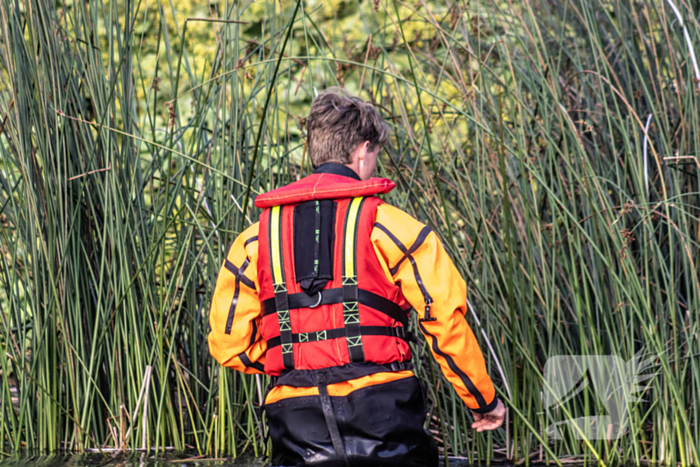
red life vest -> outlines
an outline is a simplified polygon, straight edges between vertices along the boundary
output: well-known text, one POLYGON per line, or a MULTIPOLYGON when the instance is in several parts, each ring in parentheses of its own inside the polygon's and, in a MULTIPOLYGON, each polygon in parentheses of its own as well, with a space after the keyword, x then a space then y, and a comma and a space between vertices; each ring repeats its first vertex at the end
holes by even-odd
POLYGON ((373 195, 389 192, 396 185, 388 179, 378 178, 362 181, 339 175, 323 173, 311 175, 289 185, 256 197, 255 205, 265 209, 260 217, 258 267, 259 296, 262 306, 261 334, 268 344, 265 363, 265 373, 276 376, 285 370, 313 370, 340 366, 357 362, 372 362, 382 364, 407 361, 411 357, 406 328, 410 306, 398 286, 388 279, 378 260, 370 238, 376 216, 376 209, 383 202, 373 195), (333 199, 335 206, 332 277, 319 293, 311 296, 303 291, 295 275, 294 210, 300 203, 333 199))

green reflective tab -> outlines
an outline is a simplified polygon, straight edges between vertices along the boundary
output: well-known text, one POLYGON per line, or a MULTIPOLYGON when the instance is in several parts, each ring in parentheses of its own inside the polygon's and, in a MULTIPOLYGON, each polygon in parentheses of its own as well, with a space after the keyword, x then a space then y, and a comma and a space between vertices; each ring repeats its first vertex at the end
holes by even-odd
POLYGON ((344 323, 345 325, 352 324, 359 324, 360 322, 359 318, 359 314, 345 314, 344 317, 344 323))
POLYGON ((357 336, 355 337, 347 337, 348 347, 361 347, 362 345, 362 341, 361 336, 357 336))
POLYGON ((343 280, 343 286, 357 286, 357 278, 355 277, 344 277, 343 280))

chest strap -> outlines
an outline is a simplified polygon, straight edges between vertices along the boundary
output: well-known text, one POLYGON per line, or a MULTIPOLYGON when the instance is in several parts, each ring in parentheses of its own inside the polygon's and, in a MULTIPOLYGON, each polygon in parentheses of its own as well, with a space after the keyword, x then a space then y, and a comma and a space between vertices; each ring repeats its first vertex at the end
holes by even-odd
MULTIPOLYGON (((396 303, 372 292, 362 289, 358 289, 358 293, 359 303, 383 313, 404 326, 408 326, 408 311, 404 310, 396 303)), ((320 291, 320 302, 318 296, 309 296, 305 293, 288 294, 288 305, 290 310, 302 308, 314 308, 318 306, 341 303, 343 302, 343 288, 331 288, 320 291)), ((261 303, 263 317, 272 314, 276 314, 276 302, 274 297, 266 300, 261 303)))
MULTIPOLYGON (((291 343, 298 343, 315 342, 346 337, 346 328, 334 328, 336 329, 325 330, 316 332, 298 333, 291 333, 291 343)), ((386 336, 399 338, 408 342, 414 340, 413 335, 402 327, 368 326, 359 326, 360 335, 369 336, 386 336)), ((281 336, 270 338, 267 342, 267 348, 270 349, 284 344, 281 336)))

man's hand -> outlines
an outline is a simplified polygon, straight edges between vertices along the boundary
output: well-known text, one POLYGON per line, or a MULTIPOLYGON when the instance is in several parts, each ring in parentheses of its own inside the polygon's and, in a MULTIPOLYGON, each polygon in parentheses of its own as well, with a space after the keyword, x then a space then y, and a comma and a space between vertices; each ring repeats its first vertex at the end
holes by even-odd
POLYGON ((505 417, 506 410, 501 400, 499 399, 496 407, 492 411, 485 414, 472 413, 476 421, 470 426, 480 432, 487 430, 494 430, 502 425, 505 417))

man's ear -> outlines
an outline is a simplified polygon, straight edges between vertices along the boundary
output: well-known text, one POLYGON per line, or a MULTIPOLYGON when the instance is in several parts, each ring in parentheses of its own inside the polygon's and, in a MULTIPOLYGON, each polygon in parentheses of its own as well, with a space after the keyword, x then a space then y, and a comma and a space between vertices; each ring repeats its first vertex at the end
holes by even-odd
POLYGON ((369 141, 366 141, 360 145, 359 149, 358 160, 362 162, 366 159, 366 157, 370 143, 369 141))

